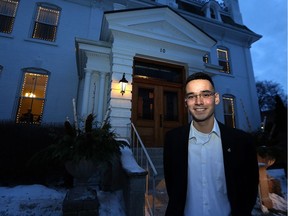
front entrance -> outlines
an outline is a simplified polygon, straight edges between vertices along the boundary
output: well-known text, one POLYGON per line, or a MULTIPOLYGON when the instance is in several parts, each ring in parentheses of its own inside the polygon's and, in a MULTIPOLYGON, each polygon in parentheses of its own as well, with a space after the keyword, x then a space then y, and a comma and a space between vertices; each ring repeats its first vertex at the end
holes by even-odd
POLYGON ((182 125, 187 122, 187 115, 184 106, 184 91, 183 86, 184 70, 184 66, 175 65, 136 58, 134 60, 133 82, 132 97, 132 120, 143 142, 146 147, 162 147, 164 143, 164 138, 167 131, 171 129, 182 125))

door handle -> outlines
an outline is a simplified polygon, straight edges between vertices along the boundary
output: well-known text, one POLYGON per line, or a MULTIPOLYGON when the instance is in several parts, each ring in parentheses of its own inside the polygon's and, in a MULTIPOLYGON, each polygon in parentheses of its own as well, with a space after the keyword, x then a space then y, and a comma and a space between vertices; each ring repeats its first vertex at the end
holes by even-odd
POLYGON ((161 113, 160 115, 160 119, 159 117, 160 123, 160 128, 162 128, 163 124, 163 118, 161 113))

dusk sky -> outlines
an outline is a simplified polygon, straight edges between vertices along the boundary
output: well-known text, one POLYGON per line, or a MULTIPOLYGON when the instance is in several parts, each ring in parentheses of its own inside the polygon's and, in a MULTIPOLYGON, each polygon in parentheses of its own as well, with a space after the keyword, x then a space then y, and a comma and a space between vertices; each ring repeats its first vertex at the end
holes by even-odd
POLYGON ((252 44, 251 51, 254 73, 256 81, 271 80, 281 85, 285 93, 287 94, 287 0, 239 0, 240 9, 242 16, 243 24, 256 33, 262 35, 261 39, 252 44))

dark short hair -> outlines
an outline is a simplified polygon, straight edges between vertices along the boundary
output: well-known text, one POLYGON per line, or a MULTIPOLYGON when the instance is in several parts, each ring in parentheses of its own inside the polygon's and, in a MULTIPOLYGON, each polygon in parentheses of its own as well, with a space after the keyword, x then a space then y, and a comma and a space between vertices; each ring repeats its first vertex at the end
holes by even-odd
POLYGON ((195 73, 194 73, 189 76, 188 77, 186 80, 186 81, 185 85, 189 84, 187 83, 193 80, 199 80, 197 79, 208 80, 210 82, 214 89, 214 83, 212 79, 208 74, 201 72, 197 72, 195 73))

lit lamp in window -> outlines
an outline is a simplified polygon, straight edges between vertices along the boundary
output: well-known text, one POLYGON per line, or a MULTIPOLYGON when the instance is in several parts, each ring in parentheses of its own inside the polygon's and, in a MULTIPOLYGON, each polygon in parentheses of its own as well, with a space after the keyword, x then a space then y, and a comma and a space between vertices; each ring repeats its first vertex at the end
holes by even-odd
POLYGON ((125 73, 123 73, 123 76, 121 80, 119 81, 120 85, 120 91, 121 89, 120 93, 123 95, 125 93, 126 87, 128 83, 128 82, 125 77, 125 73))
POLYGON ((29 92, 25 93, 25 97, 35 98, 37 96, 31 92, 27 93, 29 92))

